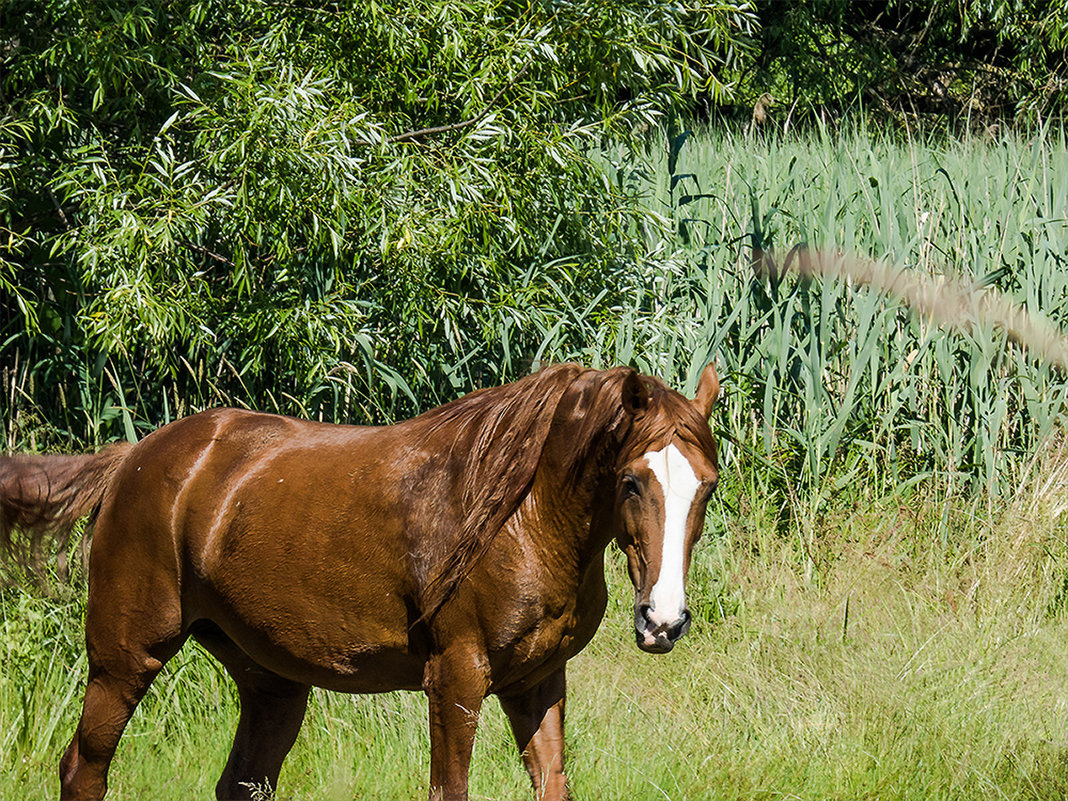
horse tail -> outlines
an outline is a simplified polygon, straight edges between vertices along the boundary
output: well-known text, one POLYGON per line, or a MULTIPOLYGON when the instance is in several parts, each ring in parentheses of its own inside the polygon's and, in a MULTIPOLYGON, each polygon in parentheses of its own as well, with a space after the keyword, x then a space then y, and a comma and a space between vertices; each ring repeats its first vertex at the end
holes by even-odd
POLYGON ((129 451, 130 445, 123 443, 108 447, 95 454, 83 455, 28 455, 0 456, 0 549, 22 566, 37 572, 42 545, 48 540, 54 541, 62 553, 69 542, 76 522, 87 515, 94 519, 106 490, 110 484, 115 472, 129 451))

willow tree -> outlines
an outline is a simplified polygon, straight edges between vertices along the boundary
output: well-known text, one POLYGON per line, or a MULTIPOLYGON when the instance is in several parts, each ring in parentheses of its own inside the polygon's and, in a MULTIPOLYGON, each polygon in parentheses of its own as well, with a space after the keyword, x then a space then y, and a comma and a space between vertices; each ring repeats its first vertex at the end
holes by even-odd
POLYGON ((626 137, 700 94, 720 97, 753 16, 746 3, 604 2, 392 1, 302 7, 260 0, 140 0, 83 3, 15 1, 0 16, 0 226, 2 363, 9 443, 40 425, 82 442, 135 433, 197 405, 228 402, 357 420, 409 412, 463 387, 493 382, 516 372, 566 310, 594 298, 607 305, 618 286, 602 292, 603 272, 642 249, 622 187, 591 163, 590 154, 604 138, 626 137))

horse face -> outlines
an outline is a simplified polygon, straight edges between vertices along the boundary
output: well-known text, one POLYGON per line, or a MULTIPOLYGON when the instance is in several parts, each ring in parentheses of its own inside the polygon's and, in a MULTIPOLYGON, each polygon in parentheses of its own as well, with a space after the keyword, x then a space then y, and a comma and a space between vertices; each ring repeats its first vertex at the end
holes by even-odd
MULTIPOLYGON (((635 589, 634 619, 637 645, 643 650, 654 653, 667 653, 690 628, 690 615, 686 605, 685 584, 692 549, 702 533, 707 503, 718 481, 718 466, 715 442, 707 439, 702 447, 674 434, 670 441, 658 443, 623 467, 618 473, 617 496, 618 542, 627 556, 629 573, 635 589)), ((714 368, 709 364, 692 405, 707 420, 719 389, 714 368)))

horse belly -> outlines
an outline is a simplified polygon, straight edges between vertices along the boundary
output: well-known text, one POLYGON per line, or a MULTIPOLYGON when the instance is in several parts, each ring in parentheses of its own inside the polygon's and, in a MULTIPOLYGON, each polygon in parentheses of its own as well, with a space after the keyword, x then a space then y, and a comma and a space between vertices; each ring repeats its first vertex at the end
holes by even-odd
POLYGON ((205 562, 205 569, 186 597, 196 597, 201 615, 214 621, 254 660, 275 672, 295 680, 344 691, 371 692, 420 687, 425 648, 411 633, 414 612, 400 591, 401 577, 388 566, 389 556, 378 553, 357 561, 334 553, 314 536, 301 537, 237 533, 228 538, 231 544, 205 562))
POLYGON ((246 590, 235 596, 233 583, 222 586, 208 586, 197 593, 195 617, 212 621, 239 647, 260 665, 289 679, 343 692, 379 692, 400 689, 418 689, 421 685, 425 657, 419 644, 412 641, 407 632, 404 605, 392 603, 386 597, 374 606, 364 603, 338 603, 338 598, 312 593, 280 598, 274 594, 246 590))

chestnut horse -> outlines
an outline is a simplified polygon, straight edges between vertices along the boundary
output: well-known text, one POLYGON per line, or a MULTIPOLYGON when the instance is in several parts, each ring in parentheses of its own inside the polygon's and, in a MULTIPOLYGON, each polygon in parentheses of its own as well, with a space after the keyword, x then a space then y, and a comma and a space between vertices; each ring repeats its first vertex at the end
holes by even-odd
POLYGON ((606 610, 603 553, 613 538, 625 552, 635 592, 634 617, 638 648, 664 653, 690 628, 684 581, 717 476, 717 448, 707 422, 720 387, 713 365, 704 369, 694 401, 627 367, 598 371, 560 364, 511 384, 478 391, 405 422, 380 428, 325 424, 233 409, 212 410, 171 423, 132 445, 117 445, 87 456, 19 456, 0 458, 0 541, 37 548, 45 536, 63 536, 78 517, 95 513, 86 626, 89 673, 81 718, 60 766, 62 799, 100 798, 105 794, 108 768, 126 723, 160 669, 191 635, 223 664, 237 685, 241 709, 234 745, 215 791, 219 799, 248 798, 255 784, 272 787, 300 729, 311 685, 352 693, 421 689, 429 697, 431 799, 467 799, 469 765, 479 711, 486 695, 497 694, 539 799, 567 797, 563 760, 565 663, 590 641, 606 610))

